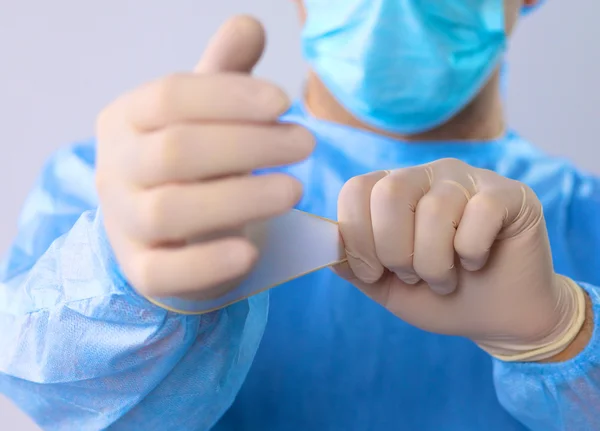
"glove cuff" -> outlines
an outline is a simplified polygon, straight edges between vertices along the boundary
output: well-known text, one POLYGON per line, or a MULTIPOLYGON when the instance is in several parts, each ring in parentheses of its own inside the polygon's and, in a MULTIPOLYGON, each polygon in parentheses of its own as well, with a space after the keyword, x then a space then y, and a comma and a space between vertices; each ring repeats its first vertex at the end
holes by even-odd
POLYGON ((497 359, 506 362, 539 362, 553 357, 565 350, 575 339, 579 334, 585 322, 586 316, 586 301, 585 292, 575 281, 557 274, 559 286, 559 298, 557 308, 563 310, 563 317, 557 326, 555 332, 537 344, 510 344, 494 345, 478 344, 481 348, 497 359))

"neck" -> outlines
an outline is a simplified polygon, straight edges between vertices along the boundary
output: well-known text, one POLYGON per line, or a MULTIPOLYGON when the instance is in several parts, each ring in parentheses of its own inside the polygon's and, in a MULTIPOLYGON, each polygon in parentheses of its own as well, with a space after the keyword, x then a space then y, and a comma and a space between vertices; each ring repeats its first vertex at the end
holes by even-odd
POLYGON ((424 141, 479 141, 495 139, 502 135, 505 129, 504 118, 499 88, 499 73, 496 73, 475 99, 459 113, 446 123, 426 132, 412 135, 405 135, 390 133, 373 127, 357 119, 338 103, 325 86, 315 74, 310 72, 305 90, 305 102, 307 108, 316 118, 357 128, 409 142, 424 141))

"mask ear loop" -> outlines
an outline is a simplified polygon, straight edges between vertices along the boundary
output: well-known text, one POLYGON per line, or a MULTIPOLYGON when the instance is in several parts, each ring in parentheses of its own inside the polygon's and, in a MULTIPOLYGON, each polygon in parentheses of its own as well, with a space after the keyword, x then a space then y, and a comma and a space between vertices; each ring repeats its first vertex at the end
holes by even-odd
POLYGON ((545 3, 545 0, 539 0, 533 5, 523 5, 521 9, 521 15, 523 16, 527 16, 538 8, 545 3))
POLYGON ((507 62, 505 58, 502 58, 499 70, 500 90, 502 101, 504 105, 505 102, 508 95, 508 86, 510 67, 507 62))

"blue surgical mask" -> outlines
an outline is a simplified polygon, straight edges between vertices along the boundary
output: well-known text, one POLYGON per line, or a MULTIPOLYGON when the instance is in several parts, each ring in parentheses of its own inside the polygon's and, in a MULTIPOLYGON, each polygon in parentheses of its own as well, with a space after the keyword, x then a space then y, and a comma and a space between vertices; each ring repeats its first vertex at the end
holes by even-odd
POLYGON ((304 55, 310 65, 338 101, 357 118, 372 126, 394 133, 411 134, 427 131, 449 120, 471 101, 488 80, 501 61, 506 45, 504 0, 305 0, 307 18, 302 37, 304 55))

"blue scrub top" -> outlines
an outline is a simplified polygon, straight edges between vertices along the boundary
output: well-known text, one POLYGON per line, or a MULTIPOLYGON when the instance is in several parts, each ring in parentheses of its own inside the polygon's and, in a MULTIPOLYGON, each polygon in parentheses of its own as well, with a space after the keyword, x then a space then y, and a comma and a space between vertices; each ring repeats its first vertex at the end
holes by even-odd
MULTIPOLYGON (((93 182, 95 159, 93 141, 66 148, 51 158, 23 211, 19 234, 0 270, 0 380, 0 390, 47 430, 282 430, 410 430, 420 431, 599 430, 600 426, 600 338, 596 319, 594 334, 586 350, 569 362, 558 364, 507 364, 493 360, 467 339, 425 333, 401 321, 326 269, 205 316, 183 316, 162 310, 138 296, 121 275, 104 233, 93 182)), ((283 170, 303 181, 306 191, 298 208, 335 220, 337 197, 344 182, 354 176, 381 169, 395 169, 449 157, 458 158, 474 166, 489 169, 532 186, 544 205, 556 271, 577 280, 589 293, 597 316, 600 306, 600 179, 577 170, 567 161, 550 157, 511 132, 495 141, 459 143, 408 143, 311 118, 298 103, 282 119, 307 126, 318 140, 311 159, 283 170)))

